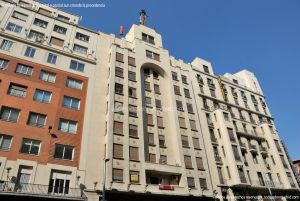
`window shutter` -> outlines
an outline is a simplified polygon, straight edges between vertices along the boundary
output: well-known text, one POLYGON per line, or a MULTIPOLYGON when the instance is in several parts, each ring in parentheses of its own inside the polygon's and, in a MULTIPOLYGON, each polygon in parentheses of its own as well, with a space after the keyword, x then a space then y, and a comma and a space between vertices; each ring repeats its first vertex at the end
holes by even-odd
POLYGON ((149 162, 154 163, 156 163, 156 155, 154 154, 149 154, 149 162))
POLYGON ((123 158, 123 145, 119 144, 113 144, 113 156, 117 158, 123 158))
POLYGON ((203 161, 201 157, 196 157, 196 161, 198 170, 204 170, 204 168, 203 161))
POLYGON ((182 140, 182 146, 187 147, 189 146, 188 139, 188 137, 186 136, 181 135, 183 136, 181 136, 182 140))
POLYGON ((139 149, 136 147, 129 147, 129 159, 131 160, 138 161, 139 159, 139 149))
POLYGON ((200 187, 204 189, 207 189, 207 183, 205 178, 200 178, 199 181, 200 183, 200 187))
POLYGON ((137 125, 131 125, 130 123, 129 128, 129 135, 135 137, 139 136, 138 135, 138 129, 137 125))
POLYGON ((195 149, 200 149, 199 139, 197 138, 193 138, 193 145, 195 149))
POLYGON ((114 124, 114 133, 119 134, 123 134, 123 122, 119 122, 115 121, 114 124))
POLYGON ((123 181, 123 170, 121 169, 113 169, 113 180, 116 181, 123 181))
POLYGON ((159 61, 160 61, 160 55, 155 53, 153 53, 153 59, 159 61))
POLYGON ((120 62, 124 62, 123 58, 123 54, 117 52, 116 55, 116 60, 120 62))
POLYGON ((147 114, 147 121, 148 125, 153 125, 153 115, 151 114, 147 114))
POLYGON ((184 159, 186 168, 188 168, 188 169, 192 168, 192 165, 191 156, 184 156, 184 159))
POLYGON ((136 66, 135 62, 135 58, 132 57, 128 57, 128 64, 135 67, 136 66))
POLYGON ((193 112, 193 108, 192 104, 188 103, 187 104, 187 109, 189 113, 195 113, 193 112))
POLYGON ((187 177, 188 188, 189 187, 193 187, 191 188, 195 187, 195 185, 194 178, 190 177, 187 177))
POLYGON ((190 124, 191 130, 196 131, 197 131, 196 122, 193 120, 189 120, 190 124))
POLYGON ((57 38, 51 37, 50 44, 62 47, 64 43, 64 40, 59 39, 57 38))
POLYGON ((180 94, 180 90, 179 86, 174 85, 174 91, 176 95, 182 95, 180 94))
POLYGON ((148 133, 148 142, 150 145, 154 145, 155 144, 154 141, 154 134, 152 133, 148 133))
POLYGON ((186 128, 185 119, 186 118, 183 118, 179 117, 178 120, 179 120, 179 124, 180 128, 186 128))
POLYGON ((41 8, 40 7, 38 13, 49 16, 51 16, 52 12, 41 8))
POLYGON ((164 127, 163 124, 163 118, 161 117, 157 117, 157 126, 160 127, 164 127))

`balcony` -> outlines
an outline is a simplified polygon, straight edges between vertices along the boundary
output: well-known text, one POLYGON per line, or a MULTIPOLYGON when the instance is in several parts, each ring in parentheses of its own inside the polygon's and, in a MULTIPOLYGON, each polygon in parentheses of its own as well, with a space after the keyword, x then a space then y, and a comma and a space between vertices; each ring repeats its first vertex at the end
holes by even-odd
POLYGON ((265 140, 263 136, 260 134, 256 132, 255 133, 252 129, 251 131, 247 129, 245 129, 241 127, 235 127, 235 129, 238 135, 239 134, 241 136, 248 138, 250 138, 258 140, 263 141, 265 140))
POLYGON ((257 153, 257 149, 256 145, 249 144, 249 146, 250 152, 255 153, 257 153))
POLYGON ((241 142, 239 142, 239 144, 241 148, 242 151, 246 151, 247 149, 246 144, 241 142))
POLYGON ((266 147, 261 146, 260 149, 260 151, 261 155, 265 156, 268 155, 268 151, 266 147))
POLYGON ((11 181, 0 181, 0 194, 11 194, 27 196, 35 196, 47 198, 54 198, 58 199, 60 198, 65 199, 84 200, 87 198, 86 197, 81 189, 77 188, 63 188, 56 186, 52 186, 36 184, 24 183, 20 183, 18 184, 11 181))

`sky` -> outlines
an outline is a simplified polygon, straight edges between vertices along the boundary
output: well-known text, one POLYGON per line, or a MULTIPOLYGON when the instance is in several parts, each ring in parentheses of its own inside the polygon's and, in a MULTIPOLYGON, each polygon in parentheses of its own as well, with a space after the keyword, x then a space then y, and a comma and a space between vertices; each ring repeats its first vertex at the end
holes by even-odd
POLYGON ((138 23, 138 12, 144 8, 149 16, 147 26, 153 28, 162 35, 163 45, 175 58, 190 62, 197 56, 211 62, 215 73, 221 75, 227 72, 234 73, 246 68, 256 74, 267 100, 266 101, 275 120, 275 124, 279 134, 285 143, 292 159, 300 159, 300 122, 298 118, 300 113, 300 92, 298 80, 300 73, 300 0, 294 0, 188 0, 182 1, 176 0, 65 0, 44 0, 45 3, 67 3, 104 4, 106 7, 90 8, 63 8, 63 9, 82 16, 81 25, 101 32, 118 34, 119 26, 123 25, 126 33, 134 23, 138 23))

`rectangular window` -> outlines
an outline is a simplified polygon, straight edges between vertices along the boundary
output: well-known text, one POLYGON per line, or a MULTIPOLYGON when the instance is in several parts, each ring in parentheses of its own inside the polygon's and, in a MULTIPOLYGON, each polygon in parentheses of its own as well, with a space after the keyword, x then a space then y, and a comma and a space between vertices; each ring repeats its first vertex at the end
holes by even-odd
POLYGON ((209 67, 205 65, 203 65, 203 69, 205 73, 209 73, 209 67))
POLYGON ((185 147, 189 147, 189 145, 188 136, 182 136, 184 135, 181 136, 182 142, 182 146, 185 147))
POLYGON ((12 17, 22 21, 26 21, 28 17, 28 15, 15 11, 14 11, 12 15, 12 17))
POLYGON ((128 79, 131 81, 136 81, 136 73, 131 71, 128 71, 128 79))
POLYGON ((153 115, 151 114, 147 114, 147 124, 149 125, 153 125, 153 115))
POLYGON ((13 23, 9 22, 6 27, 6 31, 7 30, 17 33, 20 33, 22 30, 22 26, 17 25, 13 23))
POLYGON ((186 128, 185 118, 179 117, 178 119, 180 128, 186 128))
POLYGON ((0 150, 3 151, 7 151, 9 150, 11 146, 12 136, 0 134, 0 150))
POLYGON ((150 83, 146 81, 144 82, 145 88, 145 90, 150 91, 151 91, 150 83))
POLYGON ((194 149, 201 149, 200 146, 199 139, 197 138, 193 138, 193 143, 194 149))
POLYGON ((52 53, 49 53, 48 55, 47 62, 52 64, 56 64, 57 58, 58 56, 52 53))
POLYGON ((190 121, 190 126, 191 130, 196 131, 197 131, 196 123, 195 120, 191 120, 190 118, 189 123, 190 121))
POLYGON ((38 89, 36 89, 33 99, 36 101, 46 103, 50 103, 52 93, 50 92, 38 89))
POLYGON ((129 160, 135 161, 139 161, 139 151, 138 147, 129 147, 129 160))
POLYGON ((156 155, 154 154, 149 154, 149 162, 154 163, 156 163, 156 155))
POLYGON ((49 23, 45 21, 37 18, 36 17, 33 23, 33 24, 42 28, 47 28, 48 24, 49 23))
POLYGON ((184 89, 184 91, 185 97, 190 98, 191 98, 190 93, 188 89, 184 89))
POLYGON ((188 103, 187 102, 187 107, 188 113, 189 113, 193 114, 194 113, 192 104, 188 103))
POLYGON ((190 177, 187 177, 187 183, 189 188, 195 188, 195 183, 194 178, 190 177))
POLYGON ((135 171, 130 171, 130 183, 139 183, 139 172, 135 171))
POLYGON ((116 113, 123 114, 123 103, 121 102, 115 101, 114 104, 114 112, 116 113))
POLYGON ((88 42, 90 37, 84 34, 77 32, 76 35, 76 39, 83 41, 88 42))
POLYGON ((229 121, 228 122, 230 121, 229 114, 225 112, 223 112, 223 114, 225 121, 229 121))
POLYGON ((32 112, 29 113, 29 117, 27 123, 29 125, 30 125, 38 127, 45 127, 46 121, 46 115, 32 112))
POLYGON ((25 86, 17 84, 11 83, 8 90, 8 94, 13 96, 25 98, 27 93, 27 86, 25 86))
POLYGON ((66 96, 64 96, 63 102, 62 106, 66 108, 78 110, 80 109, 80 99, 75 98, 66 96))
POLYGON ((202 189, 208 189, 207 184, 207 182, 205 178, 199 178, 200 186, 202 189))
POLYGON ((74 154, 74 147, 66 145, 59 144, 55 144, 55 147, 54 158, 61 159, 69 160, 73 160, 74 154))
POLYGON ((115 93, 117 94, 121 94, 122 96, 123 92, 123 85, 121 84, 115 83, 115 93))
POLYGON ((118 67, 115 67, 115 74, 118 78, 119 77, 123 78, 124 76, 123 69, 118 67))
POLYGON ((123 122, 120 122, 114 121, 113 132, 117 134, 123 134, 123 122))
POLYGON ((148 133, 148 141, 149 145, 155 145, 154 138, 154 134, 152 133, 148 133))
POLYGON ((179 86, 174 85, 174 93, 177 95, 181 95, 179 86))
POLYGON ((159 146, 161 147, 165 147, 165 136, 163 135, 159 135, 159 146))
POLYGON ((189 156, 185 155, 184 157, 185 167, 188 169, 193 169, 192 163, 191 156, 189 156))
POLYGON ((114 142, 113 147, 113 157, 116 158, 122 159, 123 157, 123 145, 119 144, 115 144, 114 142))
POLYGON ((227 128, 227 133, 228 131, 229 137, 231 142, 236 142, 235 136, 232 128, 227 128))
POLYGON ((41 141, 30 139, 23 139, 20 151, 20 153, 30 154, 35 155, 39 155, 40 148, 41 144, 41 141))
POLYGON ((160 89, 159 85, 155 84, 154 85, 154 91, 156 94, 160 94, 160 89))
POLYGON ((73 89, 77 89, 81 90, 83 85, 83 81, 74 79, 72 78, 68 78, 66 84, 66 86, 73 89))
POLYGON ((13 122, 17 122, 19 117, 20 111, 21 110, 13 108, 2 106, 0 114, 0 118, 1 120, 13 122))
POLYGON ((113 173, 112 171, 113 176, 111 177, 113 177, 113 181, 123 181, 123 170, 121 169, 113 169, 113 173))
POLYGON ((155 61, 160 61, 160 55, 156 53, 152 52, 148 50, 146 50, 146 57, 152 59, 157 60, 155 61))
POLYGON ((137 106, 131 105, 130 104, 128 108, 129 110, 129 116, 133 117, 137 117, 137 106))
POLYGON ((203 163, 203 159, 200 157, 196 157, 196 161, 198 170, 205 170, 203 163))
POLYGON ((74 44, 73 49, 73 51, 83 54, 85 54, 86 56, 88 49, 89 48, 81 46, 76 44, 74 44))
POLYGON ((136 98, 136 88, 130 87, 129 88, 129 97, 136 98))
POLYGON ((33 68, 32 67, 21 64, 17 64, 16 70, 15 72, 19 74, 22 74, 27 76, 31 76, 33 72, 33 68))
POLYGON ((29 40, 30 39, 34 39, 36 41, 34 42, 42 43, 44 40, 45 35, 46 34, 42 33, 32 30, 31 29, 28 35, 29 40))
POLYGON ((156 108, 161 109, 162 107, 161 100, 155 99, 156 108))
POLYGON ((241 160, 238 150, 237 146, 233 145, 232 144, 232 148, 234 156, 236 161, 241 161, 241 160))
POLYGON ((76 134, 77 130, 77 122, 75 121, 63 119, 60 119, 59 126, 59 130, 63 132, 67 132, 72 134, 76 134))
POLYGON ((0 49, 7 51, 10 51, 13 44, 13 42, 8 40, 7 40, 3 39, 5 40, 2 40, 0 47, 0 49))
POLYGON ((121 62, 123 63, 124 61, 124 55, 120 53, 117 52, 116 55, 116 61, 121 62))
POLYGON ((157 116, 157 125, 159 128, 163 128, 164 126, 163 121, 163 117, 161 117, 157 116))
POLYGON ((2 59, 0 57, 0 70, 6 70, 8 66, 9 62, 8 60, 2 59))
POLYGON ((183 75, 180 77, 182 78, 182 82, 185 84, 188 84, 187 80, 187 76, 183 75))
POLYGON ((39 77, 39 79, 46 82, 55 83, 56 78, 56 74, 54 73, 43 70, 41 70, 39 77))
POLYGON ((129 124, 129 136, 132 137, 138 137, 138 126, 136 125, 129 124))
POLYGON ((149 106, 151 107, 152 103, 152 102, 150 97, 145 97, 145 100, 146 106, 150 107, 149 106))
POLYGON ((159 162, 161 164, 167 164, 167 156, 165 155, 160 155, 159 162))
POLYGON ((135 62, 135 58, 131 57, 128 57, 128 65, 136 67, 134 66, 136 66, 135 62))
POLYGON ((177 100, 176 99, 176 104, 178 112, 179 111, 184 111, 183 106, 181 101, 177 100))
POLYGON ((212 97, 216 98, 216 94, 214 89, 210 88, 210 93, 212 97))
POLYGON ((61 47, 64 45, 64 40, 58 38, 52 37, 51 36, 50 43, 52 45, 53 45, 61 47))
POLYGON ((51 16, 52 14, 52 12, 48 10, 41 8, 39 8, 38 13, 43 14, 41 15, 51 16))
POLYGON ((35 54, 36 50, 35 48, 31 47, 27 47, 24 55, 28 57, 33 58, 35 54))
POLYGON ((70 20, 70 18, 62 15, 58 14, 57 19, 67 22, 71 21, 70 20))
POLYGON ((261 172, 257 172, 257 177, 258 175, 259 182, 261 186, 265 186, 265 183, 261 172))
POLYGON ((172 72, 172 79, 176 81, 178 81, 178 77, 176 72, 172 72))
POLYGON ((65 35, 67 31, 68 30, 64 27, 60 27, 62 26, 55 25, 53 29, 53 31, 58 33, 63 34, 65 35))
POLYGON ((84 64, 74 60, 71 60, 70 65, 70 69, 76 70, 77 71, 84 72, 84 69, 85 65, 84 64))
POLYGON ((142 33, 142 40, 149 43, 154 45, 155 44, 154 41, 154 37, 146 34, 144 33, 142 33))

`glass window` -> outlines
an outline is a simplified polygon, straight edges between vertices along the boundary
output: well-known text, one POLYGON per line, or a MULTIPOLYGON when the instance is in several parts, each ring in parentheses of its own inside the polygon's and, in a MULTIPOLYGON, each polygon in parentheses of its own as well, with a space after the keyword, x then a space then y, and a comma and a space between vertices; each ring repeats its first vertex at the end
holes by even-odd
POLYGON ((77 122, 75 121, 63 119, 60 119, 59 126, 59 130, 63 132, 67 132, 69 133, 76 134, 77 130, 77 122))
POLYGON ((48 55, 47 62, 52 64, 56 64, 57 58, 58 56, 52 53, 49 53, 48 55))
POLYGON ((8 94, 14 96, 18 97, 22 97, 22 98, 26 97, 27 91, 27 87, 25 86, 12 83, 11 83, 8 90, 8 94))
POLYGON ((10 51, 13 44, 13 42, 11 41, 6 40, 2 40, 0 47, 1 49, 6 51, 10 51))
POLYGON ((62 15, 58 14, 57 19, 64 21, 69 22, 70 18, 62 15))
POLYGON ((3 106, 1 109, 0 115, 0 119, 5 121, 16 122, 18 121, 18 119, 20 111, 19 109, 12 108, 3 106))
POLYGON ((138 137, 138 126, 136 125, 129 124, 129 136, 132 137, 138 137))
POLYGON ((42 70, 39 76, 40 80, 47 81, 45 82, 55 83, 56 78, 56 74, 54 73, 42 70))
POLYGON ((25 56, 33 58, 35 54, 36 50, 36 49, 31 47, 27 47, 25 52, 25 56))
POLYGON ((88 42, 90 37, 84 34, 77 32, 76 35, 76 39, 83 41, 88 42))
POLYGON ((48 24, 49 23, 45 21, 37 18, 36 17, 33 23, 33 24, 42 28, 47 28, 48 24))
POLYGON ((50 92, 38 89, 36 89, 34 96, 34 100, 40 102, 46 103, 50 103, 52 93, 50 92))
POLYGON ((54 158, 70 160, 73 160, 74 151, 74 147, 66 145, 58 144, 56 144, 55 147, 54 158))
POLYGON ((35 39, 36 42, 43 42, 43 40, 45 36, 45 35, 46 34, 42 33, 32 30, 31 29, 28 35, 28 38, 33 39, 35 39))
POLYGON ((20 151, 22 153, 35 155, 39 155, 40 148, 41 144, 41 141, 29 139, 23 139, 20 151))
POLYGON ((136 89, 132 87, 129 87, 129 97, 136 98, 136 89))
POLYGON ((63 34, 65 35, 67 31, 68 30, 64 27, 60 27, 62 26, 55 25, 53 31, 58 33, 63 34))
POLYGON ((28 17, 29 16, 22 13, 15 11, 14 10, 12 17, 22 21, 26 21, 28 17))
POLYGON ((74 43, 73 50, 73 51, 83 54, 87 54, 87 52, 88 48, 75 44, 74 43))
POLYGON ((28 75, 26 76, 31 76, 33 72, 33 68, 32 67, 21 64, 18 64, 16 68, 16 71, 15 72, 19 74, 28 75))
POLYGON ((116 67, 115 70, 115 75, 122 78, 124 77, 123 69, 118 67, 116 67))
POLYGON ((66 84, 66 86, 70 88, 77 89, 81 90, 82 89, 83 81, 74 79, 72 78, 68 78, 66 84))
POLYGON ((121 169, 113 169, 113 173, 112 171, 113 175, 113 181, 123 181, 123 170, 121 169))
POLYGON ((63 107, 71 109, 74 109, 79 110, 80 108, 80 101, 79 99, 66 96, 64 96, 63 103, 63 107))
POLYGON ((129 71, 128 74, 128 79, 132 81, 136 81, 136 73, 131 71, 129 71))
POLYGON ((27 124, 30 125, 38 127, 44 127, 46 123, 46 115, 42 114, 41 114, 30 112, 27 124))
POLYGON ((7 30, 17 33, 20 33, 22 30, 22 26, 17 25, 13 23, 9 22, 6 27, 6 31, 7 30))
POLYGON ((0 134, 0 149, 1 151, 5 151, 9 150, 11 146, 12 136, 11 136, 0 134))
POLYGON ((0 70, 6 70, 8 66, 9 62, 8 60, 2 59, 0 57, 0 70))
POLYGON ((71 60, 70 67, 72 69, 77 71, 84 72, 84 69, 85 65, 84 64, 77 61, 71 60))

